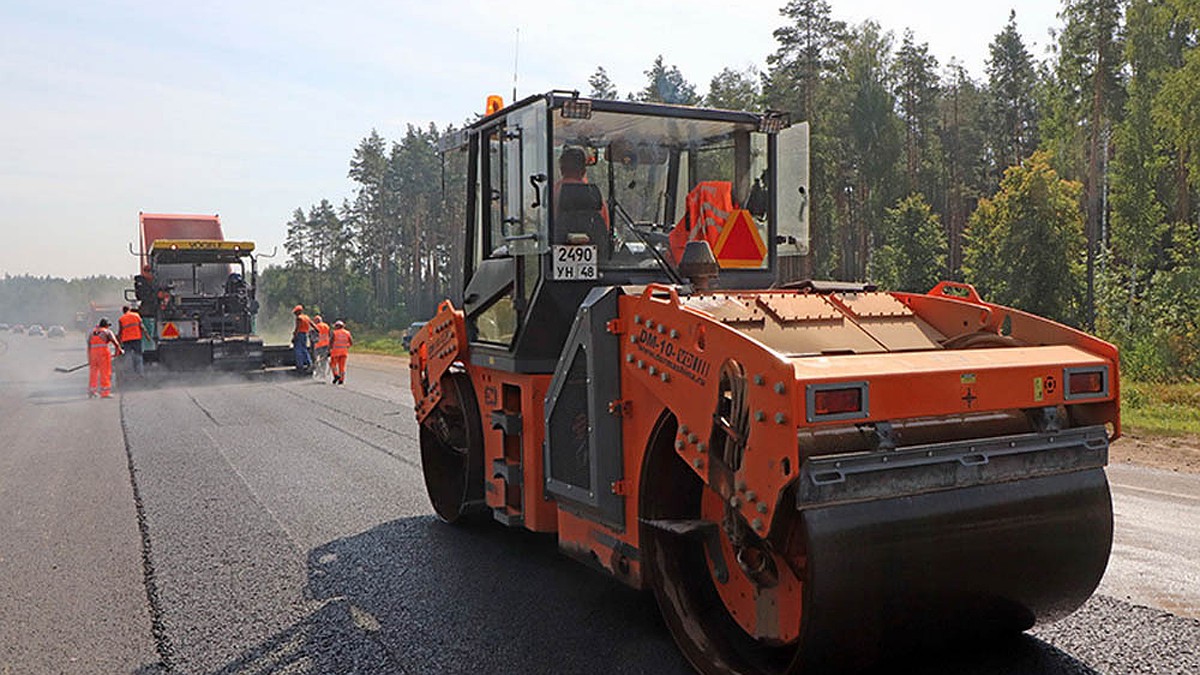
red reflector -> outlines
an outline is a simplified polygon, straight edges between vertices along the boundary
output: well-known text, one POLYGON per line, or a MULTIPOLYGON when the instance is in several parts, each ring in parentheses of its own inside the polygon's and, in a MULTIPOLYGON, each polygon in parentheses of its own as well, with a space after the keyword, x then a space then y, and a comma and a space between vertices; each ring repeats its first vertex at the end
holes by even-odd
POLYGON ((1104 392, 1104 379, 1102 371, 1089 371, 1087 372, 1077 372, 1069 374, 1068 391, 1070 395, 1095 394, 1104 392))
POLYGON ((858 387, 854 388, 821 390, 813 392, 814 409, 813 413, 818 416, 860 412, 862 408, 862 389, 858 387))

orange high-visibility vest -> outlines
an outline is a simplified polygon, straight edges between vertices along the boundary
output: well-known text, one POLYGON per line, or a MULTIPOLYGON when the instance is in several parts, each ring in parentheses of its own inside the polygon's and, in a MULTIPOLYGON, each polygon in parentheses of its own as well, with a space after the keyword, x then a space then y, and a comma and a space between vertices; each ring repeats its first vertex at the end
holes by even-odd
POLYGON ((111 332, 106 328, 102 328, 96 327, 89 336, 89 346, 90 350, 102 349, 108 352, 108 345, 110 341, 111 332))
POLYGON ((295 333, 306 334, 311 330, 312 324, 311 319, 305 314, 302 313, 296 316, 295 333))
POLYGON ((714 250, 722 228, 734 207, 732 197, 732 184, 728 181, 704 181, 697 184, 686 196, 686 212, 669 234, 670 249, 675 263, 679 262, 688 241, 707 239, 714 250))
POLYGON ((132 310, 121 315, 118 320, 119 328, 119 340, 123 342, 138 340, 142 339, 141 318, 139 313, 132 310))
POLYGON ((322 348, 330 346, 330 333, 331 329, 329 325, 323 321, 315 325, 318 333, 318 338, 314 346, 316 348, 322 348))
POLYGON ((353 342, 351 332, 344 328, 333 330, 332 335, 331 355, 343 355, 348 354, 348 350, 353 342))

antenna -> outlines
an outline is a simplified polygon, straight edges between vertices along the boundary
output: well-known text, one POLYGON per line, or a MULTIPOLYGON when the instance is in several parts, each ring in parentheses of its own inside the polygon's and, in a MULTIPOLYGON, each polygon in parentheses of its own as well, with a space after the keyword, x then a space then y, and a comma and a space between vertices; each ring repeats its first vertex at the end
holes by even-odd
POLYGON ((512 101, 515 103, 517 99, 518 66, 519 64, 519 41, 520 31, 519 26, 516 29, 516 38, 514 46, 514 61, 513 84, 512 101))

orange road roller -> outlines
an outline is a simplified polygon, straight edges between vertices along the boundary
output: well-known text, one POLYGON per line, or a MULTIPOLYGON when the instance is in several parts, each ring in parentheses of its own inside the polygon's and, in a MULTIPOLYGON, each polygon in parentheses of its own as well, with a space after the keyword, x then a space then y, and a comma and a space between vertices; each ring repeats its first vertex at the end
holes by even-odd
POLYGON ((678 647, 702 674, 851 671, 904 652, 1016 633, 1075 611, 1097 587, 1111 548, 1112 510, 1105 472, 1108 444, 1120 434, 1117 351, 1112 345, 1055 322, 984 301, 970 285, 944 282, 925 294, 882 292, 867 284, 788 280, 808 253, 807 127, 784 116, 583 98, 571 91, 554 91, 503 106, 440 143, 443 153, 464 153, 467 179, 462 297, 445 301, 412 341, 411 379, 427 493, 438 516, 451 523, 480 516, 556 537, 563 552, 636 588, 652 590, 678 647))

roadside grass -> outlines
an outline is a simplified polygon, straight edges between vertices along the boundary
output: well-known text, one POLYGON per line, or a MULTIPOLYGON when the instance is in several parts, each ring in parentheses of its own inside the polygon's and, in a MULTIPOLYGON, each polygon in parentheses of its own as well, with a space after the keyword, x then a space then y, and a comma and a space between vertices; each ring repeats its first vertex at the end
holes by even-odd
POLYGON ((1170 436, 1183 435, 1200 435, 1200 383, 1163 384, 1121 381, 1122 425, 1133 431, 1170 436))
POLYGON ((393 330, 384 332, 367 330, 360 335, 355 331, 355 343, 353 348, 354 352, 394 356, 408 356, 408 351, 404 349, 401 339, 403 331, 393 330))

